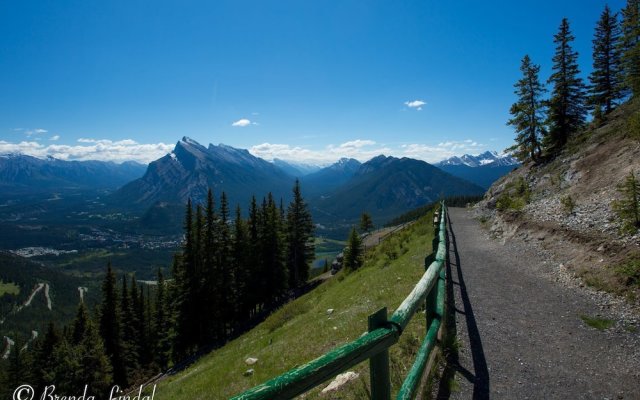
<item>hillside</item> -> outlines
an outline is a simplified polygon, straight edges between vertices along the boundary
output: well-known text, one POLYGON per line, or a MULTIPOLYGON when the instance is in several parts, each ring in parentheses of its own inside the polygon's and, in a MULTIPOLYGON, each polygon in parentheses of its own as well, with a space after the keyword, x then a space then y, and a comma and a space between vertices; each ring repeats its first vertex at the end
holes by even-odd
POLYGON ((640 142, 631 135, 628 122, 631 116, 640 112, 640 101, 621 106, 610 114, 606 123, 598 127, 591 126, 572 138, 562 153, 553 161, 537 165, 527 163, 493 185, 477 208, 478 216, 486 222, 492 233, 504 241, 515 239, 523 240, 534 246, 539 246, 549 254, 555 268, 570 279, 578 277, 577 286, 585 285, 623 295, 632 303, 640 300, 640 273, 638 260, 640 256, 640 233, 622 233, 621 221, 611 204, 621 196, 617 187, 631 171, 640 172, 640 142))
POLYGON ((87 280, 65 274, 59 271, 6 252, 0 252, 0 281, 6 283, 12 283, 20 289, 15 293, 0 293, 0 337, 6 335, 15 339, 16 333, 26 339, 33 330, 41 332, 49 321, 55 321, 59 324, 69 323, 75 315, 80 299, 79 287, 93 286, 89 288, 88 292, 83 293, 84 299, 92 307, 96 302, 99 296, 99 283, 89 283, 87 280))
MULTIPOLYGON (((425 243, 431 243, 433 232, 430 213, 407 229, 396 234, 368 253, 365 266, 356 272, 346 275, 341 272, 309 293, 282 307, 256 328, 206 356, 186 369, 161 381, 156 392, 159 399, 181 399, 185 398, 216 399, 228 398, 298 365, 311 360, 331 349, 359 337, 367 328, 367 316, 384 306, 388 306, 390 314, 410 292, 424 271, 425 243), (250 357, 259 359, 254 365, 248 366, 244 361, 250 357), (249 376, 242 376, 251 367, 255 372, 249 376)), ((424 321, 418 313, 403 334, 399 343, 391 348, 392 379, 393 391, 397 390, 411 364, 412 357, 424 333, 424 321)), ((350 399, 359 399, 367 396, 368 376, 368 363, 362 363, 355 368, 362 378, 353 381, 340 392, 341 398, 350 399)), ((307 394, 306 398, 318 398, 319 388, 307 394)))

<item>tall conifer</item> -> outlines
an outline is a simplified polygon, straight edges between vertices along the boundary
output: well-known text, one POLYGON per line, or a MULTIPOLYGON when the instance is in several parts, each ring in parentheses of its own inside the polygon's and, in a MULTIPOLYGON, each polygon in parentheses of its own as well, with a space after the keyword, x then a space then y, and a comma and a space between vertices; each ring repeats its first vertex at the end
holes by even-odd
POLYGON ((287 266, 289 278, 289 287, 294 288, 305 284, 309 276, 310 265, 313 260, 315 255, 315 251, 313 239, 313 224, 311 214, 302 196, 299 180, 296 179, 293 189, 293 199, 288 207, 286 217, 287 259, 287 266))
POLYGON ((571 46, 574 38, 570 30, 568 19, 564 18, 561 23, 559 31, 554 37, 556 48, 552 66, 553 72, 548 81, 553 87, 548 109, 548 121, 549 131, 544 140, 545 149, 552 154, 557 154, 563 148, 571 134, 581 127, 585 120, 586 115, 584 85, 582 80, 579 76, 580 71, 577 64, 578 54, 571 46))
POLYGON ((640 93, 640 0, 627 0, 627 4, 622 11, 622 21, 621 26, 622 34, 620 48, 622 53, 621 57, 623 69, 624 81, 626 88, 631 91, 632 95, 636 98, 640 93))
POLYGON ((590 82, 588 103, 596 116, 610 113, 623 96, 622 90, 620 56, 620 29, 617 18, 617 14, 611 12, 608 6, 605 7, 597 24, 593 41, 593 70, 589 77, 590 82))
POLYGON ((539 161, 541 154, 541 148, 540 141, 542 137, 546 132, 544 124, 545 111, 542 96, 546 91, 543 85, 540 83, 538 75, 541 66, 532 63, 528 55, 525 55, 522 61, 520 69, 523 76, 515 85, 515 93, 518 97, 517 102, 512 105, 510 111, 512 117, 506 124, 513 126, 516 131, 517 135, 515 140, 516 144, 510 148, 518 159, 522 161, 529 159, 535 162, 539 161))

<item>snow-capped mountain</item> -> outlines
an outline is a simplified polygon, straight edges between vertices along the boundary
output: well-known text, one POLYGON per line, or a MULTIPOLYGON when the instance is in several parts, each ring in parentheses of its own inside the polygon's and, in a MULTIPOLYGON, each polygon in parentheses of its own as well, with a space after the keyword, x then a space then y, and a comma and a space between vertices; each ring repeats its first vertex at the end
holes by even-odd
POLYGON ((474 168, 488 165, 495 166, 512 166, 519 165, 519 163, 515 158, 508 154, 499 154, 494 151, 487 151, 476 156, 467 154, 460 157, 455 156, 447 159, 435 164, 435 165, 440 167, 444 166, 463 165, 474 168))

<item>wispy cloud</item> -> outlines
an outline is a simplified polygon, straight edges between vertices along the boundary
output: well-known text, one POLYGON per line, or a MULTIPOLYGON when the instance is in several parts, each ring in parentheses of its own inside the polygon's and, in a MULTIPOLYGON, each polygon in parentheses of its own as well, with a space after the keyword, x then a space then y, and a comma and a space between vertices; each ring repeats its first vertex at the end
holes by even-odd
POLYGON ((378 155, 383 154, 389 156, 414 158, 431 163, 437 162, 453 156, 459 156, 465 154, 478 154, 486 150, 486 146, 470 139, 461 141, 450 141, 433 144, 416 143, 393 146, 379 144, 372 140, 357 139, 336 145, 329 145, 319 150, 285 144, 264 143, 251 147, 248 151, 257 156, 269 160, 276 158, 291 161, 321 165, 328 165, 343 157, 354 158, 362 161, 366 161, 378 155))
POLYGON ((487 149, 486 146, 470 139, 462 141, 451 141, 441 142, 435 145, 419 144, 407 144, 400 146, 401 154, 404 156, 418 159, 433 163, 455 156, 459 156, 465 154, 478 154, 487 149))
POLYGON ((269 160, 276 158, 292 161, 310 163, 321 165, 326 165, 334 162, 343 157, 359 159, 361 161, 365 161, 377 155, 390 153, 391 149, 382 145, 378 145, 374 140, 366 140, 358 139, 335 145, 331 144, 320 150, 313 150, 297 146, 291 146, 287 144, 281 144, 263 143, 252 147, 248 150, 254 155, 269 160))
POLYGON ((243 118, 239 120, 232 123, 232 126, 235 127, 245 127, 251 125, 252 123, 249 119, 243 118))
POLYGON ((156 143, 142 144, 130 139, 115 141, 104 139, 84 139, 78 139, 79 145, 66 145, 50 144, 46 146, 36 141, 25 141, 14 143, 0 140, 0 154, 13 153, 19 153, 41 158, 48 156, 64 160, 94 160, 119 162, 130 161, 137 161, 143 163, 148 163, 161 157, 173 150, 174 144, 156 143))
POLYGON ((404 103, 407 107, 415 109, 419 111, 422 110, 422 106, 426 105, 426 102, 425 102, 421 100, 415 100, 411 101, 407 101, 404 103))
POLYGON ((21 131, 25 131, 24 132, 27 137, 30 137, 34 135, 39 135, 49 132, 46 130, 41 128, 31 129, 24 129, 20 128, 17 130, 21 131))
POLYGON ((52 141, 56 141, 60 139, 60 136, 59 135, 55 135, 53 136, 48 140, 52 141))

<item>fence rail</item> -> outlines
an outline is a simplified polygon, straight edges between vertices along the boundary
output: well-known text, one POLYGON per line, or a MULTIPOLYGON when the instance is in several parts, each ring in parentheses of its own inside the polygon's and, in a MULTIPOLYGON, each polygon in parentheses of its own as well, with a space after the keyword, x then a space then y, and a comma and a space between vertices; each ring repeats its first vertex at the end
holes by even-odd
POLYGON ((409 399, 413 397, 419 385, 430 354, 437 341, 437 336, 444 315, 445 275, 444 265, 447 257, 446 236, 446 208, 443 202, 437 238, 434 242, 435 260, 428 265, 424 274, 411 292, 388 320, 386 307, 380 310, 369 317, 369 330, 365 335, 353 341, 343 345, 305 364, 290 370, 233 398, 235 400, 254 400, 289 399, 306 392, 338 374, 368 359, 370 360, 371 395, 374 400, 390 399, 389 362, 388 349, 398 341, 403 331, 419 307, 425 303, 427 332, 416 357, 415 361, 397 395, 397 399, 409 399))

